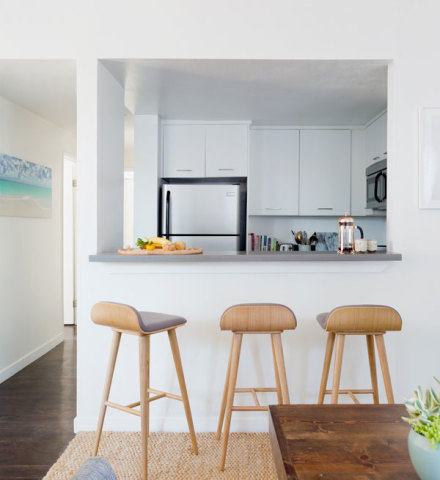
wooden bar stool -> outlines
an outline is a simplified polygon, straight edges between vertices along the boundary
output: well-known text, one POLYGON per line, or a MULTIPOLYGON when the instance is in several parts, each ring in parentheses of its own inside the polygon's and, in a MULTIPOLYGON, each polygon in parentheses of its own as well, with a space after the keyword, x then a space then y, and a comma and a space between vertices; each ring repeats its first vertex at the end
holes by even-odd
POLYGON ((331 404, 337 404, 339 394, 348 394, 355 403, 359 403, 356 394, 372 394, 375 405, 379 402, 374 341, 375 337, 387 397, 388 403, 393 405, 394 399, 384 340, 384 334, 388 331, 400 331, 402 327, 402 320, 400 314, 394 309, 388 306, 372 305, 360 305, 356 306, 343 306, 335 308, 331 312, 318 314, 317 319, 320 326, 328 332, 327 343, 318 401, 318 404, 323 404, 325 394, 331 394, 331 404), (345 335, 365 335, 369 360, 372 389, 351 389, 339 390, 345 335), (335 346, 335 355, 332 390, 326 390, 334 344, 335 346))
POLYGON ((149 403, 164 397, 182 401, 184 407, 192 442, 194 453, 198 455, 198 449, 188 397, 181 361, 180 353, 175 330, 186 323, 185 319, 179 316, 150 312, 140 312, 130 306, 117 303, 105 302, 99 302, 92 307, 91 317, 94 323, 111 327, 113 331, 113 338, 105 382, 96 435, 96 441, 93 456, 97 455, 101 437, 105 414, 107 407, 115 408, 141 417, 142 457, 141 461, 142 471, 142 479, 146 480, 148 476, 148 455, 149 417, 149 403), (140 397, 140 401, 125 406, 108 401, 117 356, 122 333, 139 336, 140 397), (150 388, 149 383, 150 349, 150 335, 167 331, 178 378, 181 394, 180 396, 150 388), (140 406, 140 411, 135 408, 140 406), (150 393, 155 395, 150 397, 150 393))
POLYGON ((259 392, 277 392, 278 404, 290 404, 282 344, 281 333, 285 330, 292 330, 296 328, 296 319, 294 314, 288 307, 277 304, 244 304, 230 307, 223 313, 220 324, 221 330, 231 330, 233 335, 219 420, 217 434, 217 439, 220 439, 224 423, 220 469, 224 471, 229 435, 232 411, 266 411, 269 407, 260 405, 257 394, 259 392), (236 382, 243 334, 270 334, 271 338, 276 384, 276 388, 236 388, 236 382), (254 399, 255 406, 233 406, 235 393, 251 393, 254 399))

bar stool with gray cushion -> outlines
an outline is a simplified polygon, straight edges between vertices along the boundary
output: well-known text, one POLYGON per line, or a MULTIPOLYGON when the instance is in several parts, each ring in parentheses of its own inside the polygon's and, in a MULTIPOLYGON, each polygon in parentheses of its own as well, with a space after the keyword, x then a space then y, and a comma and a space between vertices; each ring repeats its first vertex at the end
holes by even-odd
POLYGON ((181 361, 180 353, 175 330, 186 323, 185 319, 178 316, 152 312, 140 312, 130 306, 122 304, 109 302, 99 302, 92 307, 91 316, 94 323, 111 327, 113 331, 113 337, 100 412, 98 422, 94 455, 97 455, 101 437, 105 414, 107 407, 115 408, 141 417, 142 465, 142 479, 146 480, 148 475, 148 457, 149 413, 149 402, 165 397, 179 400, 183 402, 185 412, 191 437, 194 453, 198 454, 198 449, 188 397, 181 361), (140 397, 140 401, 127 405, 118 404, 108 401, 117 356, 122 333, 139 336, 140 397), (150 345, 150 335, 167 331, 178 378, 181 396, 175 395, 150 388, 149 383, 150 345), (140 411, 135 408, 140 406, 140 411))
POLYGON ((352 305, 337 307, 330 312, 318 314, 317 319, 321 327, 328 332, 327 343, 318 401, 318 405, 324 403, 324 394, 331 394, 331 404, 337 404, 339 394, 348 394, 355 403, 359 403, 356 394, 372 394, 375 405, 379 403, 374 342, 375 337, 388 403, 393 404, 394 399, 384 340, 384 334, 388 331, 400 331, 402 327, 402 320, 400 315, 393 307, 378 305, 352 305), (369 360, 372 389, 353 389, 339 390, 344 344, 346 335, 365 335, 369 360), (326 390, 333 350, 335 345, 335 357, 333 375, 332 390, 326 390))
POLYGON ((229 435, 232 411, 266 411, 269 407, 260 405, 257 395, 258 392, 277 392, 278 404, 290 404, 282 344, 281 333, 285 330, 292 330, 296 328, 296 319, 294 314, 287 306, 276 304, 243 304, 230 307, 222 315, 220 325, 221 330, 231 330, 233 334, 232 343, 226 376, 216 439, 220 439, 224 424, 220 470, 224 471, 229 435), (276 384, 276 388, 236 388, 236 382, 243 334, 270 334, 271 338, 276 384), (235 393, 250 393, 254 397, 255 406, 233 406, 235 393))

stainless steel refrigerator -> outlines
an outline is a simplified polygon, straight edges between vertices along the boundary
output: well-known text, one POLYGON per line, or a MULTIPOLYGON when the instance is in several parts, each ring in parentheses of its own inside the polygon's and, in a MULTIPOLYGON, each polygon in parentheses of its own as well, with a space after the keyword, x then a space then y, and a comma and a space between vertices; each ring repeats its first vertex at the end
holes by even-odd
POLYGON ((185 241, 188 247, 200 247, 207 251, 236 251, 240 249, 240 185, 230 185, 172 184, 162 185, 162 205, 161 234, 172 241, 185 241))

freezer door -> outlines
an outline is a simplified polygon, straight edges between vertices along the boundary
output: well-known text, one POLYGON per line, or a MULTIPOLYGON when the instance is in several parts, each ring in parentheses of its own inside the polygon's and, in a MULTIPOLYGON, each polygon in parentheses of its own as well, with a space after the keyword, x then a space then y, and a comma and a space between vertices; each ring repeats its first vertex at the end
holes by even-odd
POLYGON ((229 236, 193 236, 195 237, 187 236, 171 236, 170 238, 171 242, 182 241, 186 242, 187 248, 202 248, 205 253, 212 252, 239 251, 239 237, 229 236))
POLYGON ((174 234, 205 234, 209 235, 222 234, 239 234, 240 228, 239 221, 240 192, 238 185, 186 185, 163 185, 162 190, 162 234, 166 233, 166 220, 167 210, 169 213, 169 233, 174 234), (167 195, 169 191, 169 208, 167 209, 167 195))

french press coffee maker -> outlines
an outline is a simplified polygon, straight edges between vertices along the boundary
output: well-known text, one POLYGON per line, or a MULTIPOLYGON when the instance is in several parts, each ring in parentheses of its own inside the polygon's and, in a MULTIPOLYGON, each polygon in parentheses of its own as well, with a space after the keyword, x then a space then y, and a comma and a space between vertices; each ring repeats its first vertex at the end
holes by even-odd
POLYGON ((354 220, 352 217, 348 217, 348 213, 345 211, 345 216, 338 219, 338 254, 355 254, 354 241, 354 235, 355 229, 359 229, 362 238, 364 238, 364 234, 362 228, 358 226, 354 225, 354 220))

